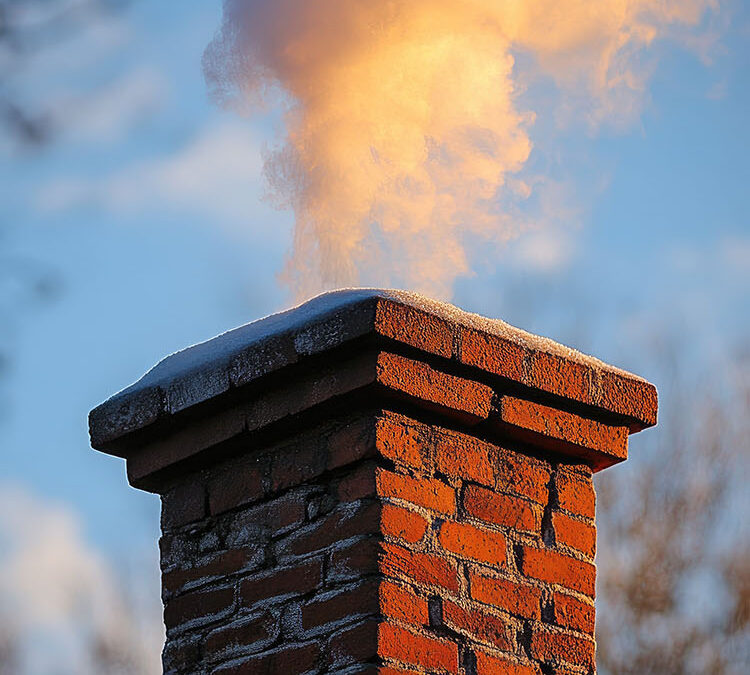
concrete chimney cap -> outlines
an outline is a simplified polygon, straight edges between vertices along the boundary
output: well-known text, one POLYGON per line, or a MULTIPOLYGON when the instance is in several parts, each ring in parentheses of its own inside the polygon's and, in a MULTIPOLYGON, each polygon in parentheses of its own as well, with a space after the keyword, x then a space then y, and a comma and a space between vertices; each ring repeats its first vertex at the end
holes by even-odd
POLYGON ((619 418, 635 432, 656 423, 657 397, 655 388, 644 379, 555 342, 514 327, 501 320, 486 318, 412 292, 380 289, 345 289, 325 293, 289 310, 268 316, 167 356, 140 379, 90 412, 89 422, 92 447, 105 450, 115 440, 146 428, 158 421, 208 401, 272 373, 368 336, 397 343, 430 355, 455 362, 542 392, 600 410, 604 414, 619 418))

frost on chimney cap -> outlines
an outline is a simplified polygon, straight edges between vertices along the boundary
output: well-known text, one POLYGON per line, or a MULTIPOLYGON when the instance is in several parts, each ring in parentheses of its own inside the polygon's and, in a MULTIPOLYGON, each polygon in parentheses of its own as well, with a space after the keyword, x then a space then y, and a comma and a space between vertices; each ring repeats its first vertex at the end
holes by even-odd
POLYGON ((92 446, 105 451, 121 438, 143 430, 161 420, 221 396, 279 370, 368 336, 387 342, 395 341, 433 357, 443 358, 519 385, 598 410, 637 431, 656 423, 657 397, 655 387, 641 378, 548 339, 534 335, 496 319, 485 318, 411 292, 376 289, 353 289, 328 292, 286 311, 263 318, 166 357, 139 380, 91 411, 89 421, 92 446))

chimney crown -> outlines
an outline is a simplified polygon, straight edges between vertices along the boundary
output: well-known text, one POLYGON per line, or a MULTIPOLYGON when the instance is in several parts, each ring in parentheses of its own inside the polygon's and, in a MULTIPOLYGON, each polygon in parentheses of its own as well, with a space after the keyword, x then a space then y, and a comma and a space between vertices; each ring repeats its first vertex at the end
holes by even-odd
POLYGON ((628 435, 656 422, 656 389, 646 381, 551 341, 413 294, 379 289, 328 293, 290 311, 263 319, 166 358, 138 382, 95 409, 89 416, 93 446, 126 459, 130 484, 160 494, 162 501, 161 567, 167 637, 163 657, 165 673, 266 673, 270 675, 382 675, 435 672, 463 675, 562 672, 592 674, 595 669, 594 615, 596 526, 593 473, 627 458, 628 435))

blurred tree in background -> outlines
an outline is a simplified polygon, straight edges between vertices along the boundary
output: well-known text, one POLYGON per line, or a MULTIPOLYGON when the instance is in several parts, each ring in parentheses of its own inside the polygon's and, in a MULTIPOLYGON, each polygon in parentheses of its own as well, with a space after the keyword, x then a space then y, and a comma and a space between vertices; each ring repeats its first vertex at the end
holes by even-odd
MULTIPOLYGON (((123 7, 128 0, 0 0, 0 154, 42 152, 55 138, 59 130, 59 117, 54 117, 47 101, 40 103, 29 99, 24 88, 29 64, 43 51, 75 37, 80 31, 123 7)), ((11 360, 11 345, 19 318, 27 308, 53 299, 61 289, 61 280, 54 270, 26 256, 20 256, 12 251, 13 223, 2 217, 0 221, 0 380, 6 373, 11 360)), ((5 410, 4 402, 0 399, 0 415, 5 410)))
POLYGON ((597 518, 599 540, 598 565, 597 632, 599 672, 606 675, 693 674, 741 675, 750 663, 750 542, 745 521, 748 511, 747 477, 750 473, 750 356, 745 350, 729 357, 726 368, 705 373, 672 343, 660 359, 664 369, 660 397, 660 420, 657 429, 645 433, 636 456, 626 464, 597 476, 598 499, 597 518))

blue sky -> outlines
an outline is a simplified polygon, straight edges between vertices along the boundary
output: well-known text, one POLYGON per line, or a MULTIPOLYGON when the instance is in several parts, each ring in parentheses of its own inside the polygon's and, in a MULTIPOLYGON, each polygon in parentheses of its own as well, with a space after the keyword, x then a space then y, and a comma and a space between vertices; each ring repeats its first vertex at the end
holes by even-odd
MULTIPOLYGON (((284 307, 291 299, 276 279, 291 241, 293 217, 261 202, 260 153, 280 124, 274 111, 248 120, 218 109, 208 100, 200 66, 202 51, 221 21, 220 2, 184 1, 175 15, 172 3, 136 3, 122 15, 44 53, 21 76, 19 86, 28 100, 51 101, 68 122, 51 147, 30 152, 2 146, 0 201, 6 252, 49 266, 62 283, 58 298, 29 308, 20 302, 11 327, 13 366, 3 385, 8 408, 0 430, 0 474, 2 481, 70 510, 80 519, 83 541, 112 560, 153 555, 158 535, 158 499, 127 487, 123 463, 90 450, 85 419, 89 409, 132 381, 168 353, 284 307)), ((649 377, 648 365, 631 346, 655 326, 687 335, 692 351, 707 362, 745 344, 750 333, 750 168, 750 9, 735 2, 711 64, 674 45, 660 46, 640 119, 623 130, 571 128, 556 136, 549 174, 560 183, 575 215, 569 228, 526 236, 510 244, 498 259, 478 265, 474 277, 458 281, 453 299, 464 308, 501 317, 526 329, 573 341, 582 348, 649 377)), ((547 133, 542 119, 537 133, 547 133)))

